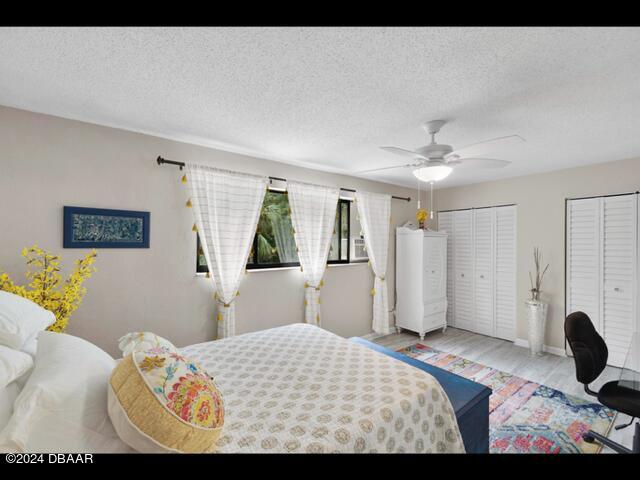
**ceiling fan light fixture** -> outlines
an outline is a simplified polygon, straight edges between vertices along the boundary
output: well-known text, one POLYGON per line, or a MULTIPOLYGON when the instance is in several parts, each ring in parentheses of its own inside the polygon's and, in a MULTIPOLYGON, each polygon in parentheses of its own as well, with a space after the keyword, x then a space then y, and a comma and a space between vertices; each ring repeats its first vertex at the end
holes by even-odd
POLYGON ((420 180, 426 182, 434 182, 442 180, 448 176, 452 172, 452 167, 444 165, 437 165, 435 166, 429 166, 417 169, 413 171, 414 176, 420 180))

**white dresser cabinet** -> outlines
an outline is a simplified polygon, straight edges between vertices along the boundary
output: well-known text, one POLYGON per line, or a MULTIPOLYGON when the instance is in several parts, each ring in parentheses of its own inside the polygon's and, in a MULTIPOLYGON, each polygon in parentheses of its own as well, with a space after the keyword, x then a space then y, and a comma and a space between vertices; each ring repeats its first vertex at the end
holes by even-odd
POLYGON ((404 328, 418 333, 422 340, 426 332, 441 328, 446 328, 447 296, 447 233, 400 227, 396 229, 396 326, 400 329, 404 328))

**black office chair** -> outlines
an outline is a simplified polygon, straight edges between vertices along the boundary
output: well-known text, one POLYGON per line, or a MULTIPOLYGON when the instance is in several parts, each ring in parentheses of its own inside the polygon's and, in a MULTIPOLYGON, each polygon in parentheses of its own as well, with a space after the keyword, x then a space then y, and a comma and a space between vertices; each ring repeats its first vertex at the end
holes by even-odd
MULTIPOLYGON (((640 391, 618 386, 618 380, 605 383, 597 393, 589 389, 589 384, 597 379, 604 369, 608 358, 608 350, 604 341, 595 329, 588 315, 583 312, 573 312, 565 319, 565 335, 573 353, 576 367, 577 380, 584 385, 585 392, 598 398, 599 402, 605 406, 633 417, 628 424, 616 426, 616 430, 630 426, 634 421, 636 417, 640 417, 640 391)), ((633 446, 631 450, 619 444, 596 432, 588 431, 583 437, 586 442, 592 443, 596 441, 619 453, 640 453, 640 423, 636 423, 633 441, 633 446)))

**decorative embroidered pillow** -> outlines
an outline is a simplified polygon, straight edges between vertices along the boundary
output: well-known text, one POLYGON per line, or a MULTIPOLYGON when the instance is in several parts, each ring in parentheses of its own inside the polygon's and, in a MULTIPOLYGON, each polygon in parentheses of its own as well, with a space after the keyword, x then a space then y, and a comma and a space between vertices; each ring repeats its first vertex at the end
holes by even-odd
POLYGON ((135 350, 121 361, 111 374, 109 394, 109 415, 121 439, 136 450, 147 453, 164 452, 186 452, 193 453, 214 451, 224 422, 224 408, 223 399, 212 378, 198 365, 167 346, 158 346, 145 350, 135 350))
POLYGON ((151 332, 132 332, 125 335, 118 340, 119 344, 118 345, 124 357, 128 355, 135 350, 146 350, 154 347, 165 346, 173 351, 177 349, 170 341, 151 332))

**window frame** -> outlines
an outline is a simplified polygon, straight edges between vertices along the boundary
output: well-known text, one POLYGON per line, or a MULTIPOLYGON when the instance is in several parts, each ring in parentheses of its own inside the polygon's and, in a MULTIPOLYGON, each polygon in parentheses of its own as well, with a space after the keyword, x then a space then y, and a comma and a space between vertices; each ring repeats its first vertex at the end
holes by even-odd
MULTIPOLYGON (((338 247, 338 260, 328 260, 326 265, 348 264, 352 263, 350 254, 351 238, 351 204, 353 200, 343 198, 339 198, 337 206, 337 212, 339 215, 338 226, 339 230, 337 232, 339 236, 338 247), (346 211, 347 233, 347 251, 346 259, 342 260, 342 241, 341 230, 343 219, 343 204, 347 205, 346 211)), ((256 270, 300 267, 300 262, 289 262, 271 263, 259 264, 257 253, 254 257, 254 263, 245 265, 247 270, 256 270)), ((201 266, 198 261, 198 252, 200 248, 200 243, 199 236, 196 232, 196 273, 209 273, 207 265, 201 266)), ((258 250, 258 236, 256 231, 252 243, 252 249, 255 254, 258 250)), ((270 192, 286 195, 287 193, 281 190, 269 189, 270 192)))

